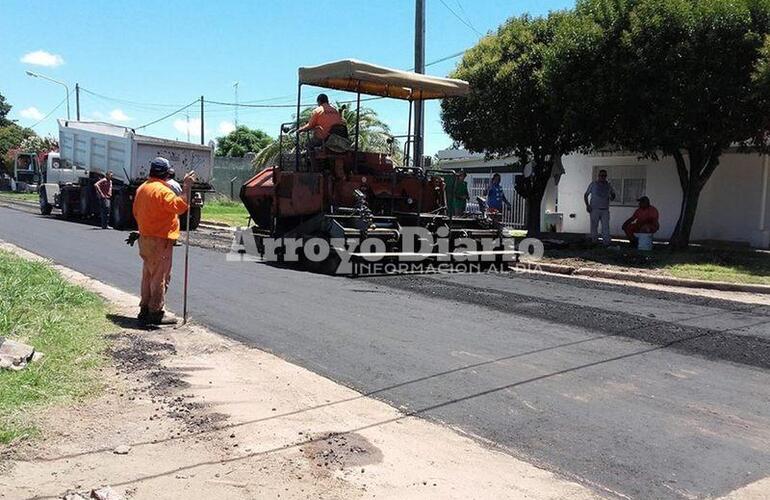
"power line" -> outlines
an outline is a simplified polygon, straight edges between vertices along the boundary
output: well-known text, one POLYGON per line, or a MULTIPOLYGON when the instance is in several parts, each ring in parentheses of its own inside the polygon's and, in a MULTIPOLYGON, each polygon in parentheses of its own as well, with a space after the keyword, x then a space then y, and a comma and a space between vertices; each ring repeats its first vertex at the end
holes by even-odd
POLYGON ((460 22, 473 31, 480 37, 485 36, 479 31, 469 22, 464 19, 447 4, 444 0, 440 0, 441 4, 455 16, 460 22))
MULTIPOLYGON (((204 100, 205 103, 214 105, 227 106, 235 106, 239 108, 266 109, 295 108, 297 103, 287 104, 257 104, 261 103, 291 97, 291 95, 284 96, 241 102, 236 103, 222 101, 204 100)), ((92 96, 114 102, 147 108, 150 107, 156 107, 167 108, 180 106, 179 104, 157 103, 151 103, 111 97, 94 92, 81 86, 80 90, 92 96)), ((150 123, 135 128, 135 130, 145 128, 180 112, 200 101, 195 99, 192 103, 182 106, 178 109, 150 123)), ((434 60, 425 64, 426 67, 432 66, 463 55, 467 51, 463 51, 434 60)), ((364 102, 382 99, 382 97, 372 97, 360 99, 364 102)), ((300 104, 303 107, 310 107, 315 105, 315 103, 300 104)), ((341 103, 352 103, 356 100, 347 100, 337 102, 341 103)), ((410 67, 408 71, 412 71, 415 69, 410 67)))
POLYGON ((28 128, 33 128, 35 127, 44 121, 48 118, 64 104, 67 100, 67 98, 66 98, 61 101, 61 102, 42 118, 28 128))
POLYGON ((148 107, 164 107, 168 108, 181 106, 180 104, 156 103, 151 103, 135 101, 124 99, 111 97, 100 94, 87 89, 81 86, 80 91, 84 92, 92 96, 106 100, 115 102, 137 106, 148 107))
POLYGON ((160 118, 141 126, 133 128, 135 130, 139 130, 148 127, 166 119, 181 112, 190 107, 196 104, 200 103, 201 99, 197 99, 192 102, 160 118))
MULTIPOLYGON (((230 106, 250 108, 261 108, 265 109, 284 108, 296 108, 297 104, 249 104, 229 102, 205 100, 204 103, 225 106, 230 106)), ((381 99, 383 97, 371 97, 367 98, 363 98, 359 101, 363 102, 381 99)), ((357 102, 356 100, 347 100, 343 101, 336 101, 341 104, 347 104, 357 102)), ((300 104, 300 107, 311 107, 316 105, 316 103, 307 103, 303 104, 300 104)))

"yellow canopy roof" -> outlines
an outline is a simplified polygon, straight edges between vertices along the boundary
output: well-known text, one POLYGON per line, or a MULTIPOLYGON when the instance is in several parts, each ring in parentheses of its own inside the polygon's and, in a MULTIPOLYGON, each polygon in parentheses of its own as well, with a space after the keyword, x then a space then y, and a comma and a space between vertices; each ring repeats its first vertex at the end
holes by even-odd
POLYGON ((466 95, 469 91, 469 85, 466 81, 432 76, 383 67, 355 60, 343 60, 316 66, 299 68, 299 83, 340 90, 355 92, 359 91, 363 94, 410 100, 424 100, 466 95))

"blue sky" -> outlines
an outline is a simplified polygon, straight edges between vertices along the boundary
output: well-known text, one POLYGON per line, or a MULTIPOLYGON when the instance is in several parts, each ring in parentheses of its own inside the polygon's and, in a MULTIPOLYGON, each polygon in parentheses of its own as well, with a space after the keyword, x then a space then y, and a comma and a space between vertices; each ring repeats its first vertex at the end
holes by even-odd
MULTIPOLYGON (((2 0, 0 22, 0 91, 14 107, 10 117, 26 127, 35 124, 64 100, 64 87, 25 75, 26 69, 66 82, 71 88, 72 119, 75 115, 74 83, 102 97, 81 93, 81 117, 137 127, 150 122, 204 95, 206 99, 233 102, 233 82, 239 82, 239 102, 259 101, 268 104, 288 104, 295 101, 297 68, 351 57, 386 66, 408 69, 413 65, 414 0, 220 1, 66 1, 2 0)), ((473 46, 481 36, 512 16, 526 12, 535 15, 573 6, 572 0, 426 0, 426 61, 433 61, 473 46)), ((239 122, 276 136, 279 124, 289 119, 292 109, 239 109, 239 122)), ((452 142, 441 130, 438 102, 426 105, 426 153, 433 154, 452 142)), ((379 112, 395 134, 406 134, 408 105, 399 101, 374 101, 370 106, 379 112)), ((206 142, 232 127, 234 116, 233 107, 208 105, 205 114, 206 142)), ((187 119, 185 111, 142 130, 146 134, 187 140, 187 119)), ((67 117, 64 104, 34 128, 40 135, 56 134, 56 118, 67 117)), ((199 142, 199 107, 188 108, 192 142, 199 142)), ((454 68, 459 58, 430 66, 427 73, 444 76, 454 68)), ((305 102, 312 102, 317 89, 307 88, 305 102)), ((349 99, 351 94, 332 92, 331 99, 349 99)))

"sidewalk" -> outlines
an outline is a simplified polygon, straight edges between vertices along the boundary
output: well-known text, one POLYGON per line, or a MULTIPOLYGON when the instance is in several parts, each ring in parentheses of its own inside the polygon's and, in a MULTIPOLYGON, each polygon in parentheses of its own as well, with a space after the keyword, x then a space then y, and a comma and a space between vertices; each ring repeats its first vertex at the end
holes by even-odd
MULTIPOLYGON (((444 427, 409 415, 274 356, 226 338, 195 325, 152 331, 136 330, 134 320, 137 298, 57 265, 63 276, 108 298, 114 309, 113 321, 123 329, 113 338, 111 368, 103 374, 108 391, 96 400, 64 408, 54 408, 41 416, 44 438, 4 453, 8 461, 0 466, 0 498, 45 497, 60 498, 68 491, 87 492, 108 485, 116 494, 134 499, 193 498, 516 498, 583 499, 597 496, 591 490, 444 427)), ((0 247, 18 253, 29 254, 7 244, 0 247)))

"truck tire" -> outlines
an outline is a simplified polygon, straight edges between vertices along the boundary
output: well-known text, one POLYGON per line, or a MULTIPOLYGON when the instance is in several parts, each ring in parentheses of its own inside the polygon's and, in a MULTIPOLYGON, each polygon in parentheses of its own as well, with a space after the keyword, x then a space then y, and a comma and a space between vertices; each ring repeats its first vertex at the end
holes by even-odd
POLYGON ((112 227, 117 230, 131 229, 134 225, 131 202, 129 196, 124 192, 118 192, 113 197, 111 207, 111 211, 112 227))
POLYGON ((79 209, 81 217, 86 219, 91 218, 93 214, 92 205, 90 201, 89 190, 89 186, 84 186, 80 189, 79 198, 79 209))
POLYGON ((61 207, 62 217, 65 219, 72 219, 74 216, 74 208, 72 205, 72 197, 70 191, 62 191, 60 195, 61 199, 61 207))
POLYGON ((39 206, 41 214, 46 216, 51 214, 53 207, 52 205, 48 203, 47 197, 47 193, 45 187, 41 187, 39 190, 39 206))
MULTIPOLYGON (((195 231, 198 227, 201 220, 201 207, 195 206, 190 208, 190 230, 195 231)), ((180 229, 184 231, 187 230, 187 213, 179 215, 180 225, 180 229)))

